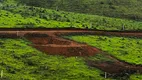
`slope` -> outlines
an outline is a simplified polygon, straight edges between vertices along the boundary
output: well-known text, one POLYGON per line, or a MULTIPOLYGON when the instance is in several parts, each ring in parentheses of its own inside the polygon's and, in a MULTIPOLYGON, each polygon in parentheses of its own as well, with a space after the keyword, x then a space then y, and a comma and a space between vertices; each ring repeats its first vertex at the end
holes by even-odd
POLYGON ((15 2, 11 2, 12 0, 9 2, 3 2, 3 5, 1 6, 0 13, 0 24, 1 28, 40 28, 66 28, 64 27, 73 28, 84 28, 89 29, 106 30, 142 30, 142 22, 132 21, 134 20, 128 20, 115 18, 103 17, 105 16, 92 15, 82 14, 69 12, 59 11, 48 9, 38 7, 28 6, 22 5, 15 2))
POLYGON ((21 2, 28 5, 33 6, 48 8, 57 10, 61 10, 75 12, 90 14, 94 14, 107 16, 112 17, 116 17, 129 19, 142 21, 142 8, 140 7, 142 7, 141 3, 142 5, 142 0, 18 0, 21 2))

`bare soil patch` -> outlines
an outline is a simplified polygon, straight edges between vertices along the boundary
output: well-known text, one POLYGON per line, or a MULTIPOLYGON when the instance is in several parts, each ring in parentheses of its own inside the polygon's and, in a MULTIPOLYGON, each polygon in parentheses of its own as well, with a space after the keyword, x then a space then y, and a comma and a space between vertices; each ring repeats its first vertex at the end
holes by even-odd
POLYGON ((112 56, 111 56, 108 54, 102 52, 102 53, 104 56, 109 58, 113 60, 111 61, 94 61, 86 59, 87 66, 88 65, 92 67, 95 67, 105 72, 107 72, 108 77, 114 77, 114 78, 122 76, 123 77, 124 76, 128 76, 128 77, 132 74, 137 73, 142 74, 142 65, 137 65, 126 63, 128 62, 121 61, 112 56))
POLYGON ((91 47, 87 45, 77 43, 73 41, 71 41, 58 37, 54 36, 50 34, 38 34, 38 37, 36 32, 36 34, 30 33, 26 34, 23 36, 25 37, 33 43, 34 44, 30 45, 41 51, 51 55, 58 55, 69 56, 67 57, 72 56, 91 56, 95 54, 99 53, 99 50, 93 47, 91 47))

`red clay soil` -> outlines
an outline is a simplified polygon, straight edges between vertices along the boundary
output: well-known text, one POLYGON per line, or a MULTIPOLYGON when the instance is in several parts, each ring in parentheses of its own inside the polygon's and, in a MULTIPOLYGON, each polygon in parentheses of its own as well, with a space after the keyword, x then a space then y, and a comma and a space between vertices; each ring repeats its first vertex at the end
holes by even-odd
POLYGON ((135 73, 139 73, 142 74, 142 65, 134 65, 127 63, 123 61, 121 61, 113 57, 108 54, 102 52, 102 56, 103 55, 108 58, 112 60, 113 61, 95 61, 89 60, 87 59, 86 61, 89 66, 95 67, 103 71, 108 73, 109 75, 117 77, 115 76, 125 76, 129 74, 130 75, 135 73))
POLYGON ((88 56, 92 56, 96 54, 101 53, 109 58, 113 59, 113 62, 97 62, 86 59, 87 64, 90 66, 96 67, 102 70, 111 74, 115 74, 119 75, 127 73, 132 74, 130 73, 134 73, 138 71, 141 73, 142 73, 142 66, 138 65, 134 65, 126 63, 122 61, 118 60, 115 58, 109 55, 104 54, 102 51, 94 47, 92 47, 86 44, 82 44, 69 40, 61 38, 60 36, 65 35, 84 35, 88 34, 93 35, 99 35, 116 36, 134 37, 138 37, 142 38, 142 33, 141 31, 137 32, 133 31, 124 32, 120 31, 102 31, 84 30, 48 30, 31 30, 33 29, 27 30, 21 30, 13 29, 11 30, 0 30, 0 37, 9 37, 13 38, 24 37, 26 38, 34 44, 32 44, 30 45, 41 51, 47 53, 45 54, 58 55, 63 55, 68 57, 71 56, 84 56, 84 57, 88 56))
POLYGON ((99 53, 99 50, 93 47, 91 47, 87 45, 77 43, 73 41, 71 41, 57 37, 50 34, 46 34, 48 36, 45 36, 45 34, 39 34, 37 36, 37 32, 36 34, 34 33, 27 33, 29 34, 25 34, 24 37, 25 37, 34 44, 30 45, 32 46, 39 50, 48 54, 55 55, 61 55, 69 57, 72 56, 92 56, 97 53, 99 53))

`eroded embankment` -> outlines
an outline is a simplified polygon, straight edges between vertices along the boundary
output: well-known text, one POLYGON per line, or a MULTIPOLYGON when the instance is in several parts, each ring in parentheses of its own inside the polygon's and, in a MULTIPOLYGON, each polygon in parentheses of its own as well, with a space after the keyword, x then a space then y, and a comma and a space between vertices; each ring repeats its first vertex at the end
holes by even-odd
POLYGON ((81 44, 70 40, 64 39, 59 36, 64 35, 86 35, 84 34, 97 35, 117 36, 134 37, 142 37, 142 32, 110 32, 104 31, 80 30, 11 30, 13 31, 7 30, 9 31, 0 31, 0 37, 2 38, 6 37, 15 38, 24 37, 26 38, 34 44, 31 44, 31 46, 32 46, 43 52, 48 53, 46 54, 57 55, 72 56, 85 56, 86 60, 86 61, 89 66, 96 67, 110 74, 115 76, 122 75, 126 75, 131 74, 137 72, 142 73, 142 66, 140 65, 135 65, 129 64, 125 62, 120 61, 113 57, 94 47, 92 47, 86 44, 81 44), (113 59, 113 61, 112 62, 104 61, 106 62, 98 61, 93 61, 88 59, 87 56, 92 56, 99 53, 109 58, 113 59))
POLYGON ((102 55, 112 60, 113 61, 95 61, 87 59, 86 60, 87 65, 92 66, 90 67, 95 67, 105 72, 107 72, 107 76, 110 77, 115 77, 113 78, 127 76, 128 77, 132 74, 136 73, 141 74, 142 74, 142 65, 136 65, 132 64, 122 61, 121 61, 106 53, 102 52, 102 55))
POLYGON ((45 34, 41 34, 27 33, 29 34, 25 34, 24 37, 25 37, 33 43, 31 46, 32 46, 43 52, 48 53, 46 54, 57 55, 69 56, 67 57, 72 56, 93 56, 95 54, 99 53, 99 50, 93 47, 87 46, 89 45, 79 44, 75 42, 64 39, 54 36, 53 36, 49 34, 45 36, 45 34))

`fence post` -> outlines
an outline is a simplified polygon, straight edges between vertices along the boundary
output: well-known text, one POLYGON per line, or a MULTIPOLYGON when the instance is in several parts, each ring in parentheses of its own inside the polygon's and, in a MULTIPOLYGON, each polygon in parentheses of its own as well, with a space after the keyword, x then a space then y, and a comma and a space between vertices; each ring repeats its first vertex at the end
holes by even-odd
POLYGON ((105 72, 105 78, 107 78, 107 72, 105 72))
POLYGON ((3 70, 1 70, 1 78, 3 78, 3 70))
POLYGON ((92 29, 92 23, 90 23, 90 29, 92 29))

